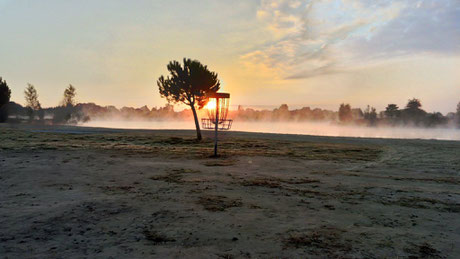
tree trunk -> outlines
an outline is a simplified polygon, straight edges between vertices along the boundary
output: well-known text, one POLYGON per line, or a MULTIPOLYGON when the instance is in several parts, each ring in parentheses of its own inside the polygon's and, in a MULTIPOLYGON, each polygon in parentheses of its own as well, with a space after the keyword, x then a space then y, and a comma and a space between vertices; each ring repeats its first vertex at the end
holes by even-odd
POLYGON ((196 128, 197 136, 197 140, 202 140, 202 137, 199 123, 197 113, 195 108, 194 105, 191 105, 191 107, 193 114, 196 128))

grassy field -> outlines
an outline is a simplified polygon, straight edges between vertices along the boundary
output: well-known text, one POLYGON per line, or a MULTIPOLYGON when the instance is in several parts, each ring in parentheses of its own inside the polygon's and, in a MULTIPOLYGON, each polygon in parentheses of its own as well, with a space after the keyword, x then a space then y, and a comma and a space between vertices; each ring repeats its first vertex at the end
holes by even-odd
MULTIPOLYGON (((61 134, 69 131, 63 130, 56 132, 51 128, 31 131, 6 128, 2 128, 0 138, 2 150, 32 150, 36 149, 53 150, 112 150, 166 155, 171 156, 186 156, 192 158, 204 158, 213 153, 213 142, 212 138, 206 138, 202 141, 197 141, 193 135, 179 132, 174 133, 161 131, 155 132, 143 131, 93 132, 89 133, 74 131, 69 134, 61 134)), ((349 144, 283 141, 269 138, 256 139, 226 136, 219 143, 219 150, 222 157, 243 156, 274 156, 289 157, 313 160, 358 160, 369 161, 377 159, 381 151, 377 145, 355 145, 349 144)))
POLYGON ((448 141, 340 138, 234 132, 221 134, 219 158, 211 158, 213 144, 210 131, 200 143, 195 140, 193 131, 120 130, 61 126, 57 127, 18 125, 1 125, 0 130, 0 190, 0 254, 9 257, 31 258, 92 257, 111 257, 263 258, 317 257, 322 258, 364 258, 401 257, 456 258, 460 257, 460 142, 448 141))

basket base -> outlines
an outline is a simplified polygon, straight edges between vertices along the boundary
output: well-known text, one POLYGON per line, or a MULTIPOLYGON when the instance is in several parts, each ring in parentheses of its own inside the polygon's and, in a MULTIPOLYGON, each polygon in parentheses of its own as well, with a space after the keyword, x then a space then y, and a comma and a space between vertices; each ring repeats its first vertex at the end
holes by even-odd
MULTIPOLYGON (((206 118, 202 118, 201 120, 202 124, 202 128, 206 130, 214 130, 215 128, 215 121, 206 118)), ((223 120, 218 122, 218 130, 228 130, 231 128, 233 121, 234 120, 223 120)))

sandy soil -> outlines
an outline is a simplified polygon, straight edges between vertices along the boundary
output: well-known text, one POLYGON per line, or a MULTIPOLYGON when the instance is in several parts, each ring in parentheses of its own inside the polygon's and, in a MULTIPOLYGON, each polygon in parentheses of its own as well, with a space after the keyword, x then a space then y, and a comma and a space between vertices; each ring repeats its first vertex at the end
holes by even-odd
POLYGON ((209 138, 199 144, 193 140, 194 131, 149 131, 115 130, 69 127, 20 126, 2 125, 0 131, 0 256, 7 258, 150 258, 297 258, 301 257, 326 258, 371 258, 394 257, 460 258, 460 142, 446 141, 340 138, 231 132, 222 135, 222 158, 208 158, 213 146, 209 138))

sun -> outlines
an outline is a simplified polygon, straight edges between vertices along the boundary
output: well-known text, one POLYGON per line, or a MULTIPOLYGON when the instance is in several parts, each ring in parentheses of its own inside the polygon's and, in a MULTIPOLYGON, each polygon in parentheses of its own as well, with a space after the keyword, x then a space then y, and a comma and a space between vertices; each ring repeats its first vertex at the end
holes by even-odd
POLYGON ((212 98, 212 100, 211 98, 207 104, 206 104, 205 108, 209 110, 215 110, 216 106, 216 99, 212 98))

